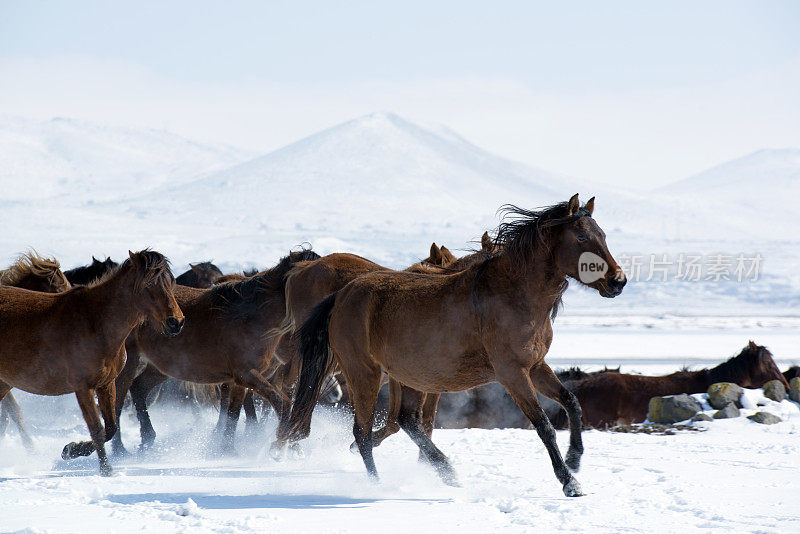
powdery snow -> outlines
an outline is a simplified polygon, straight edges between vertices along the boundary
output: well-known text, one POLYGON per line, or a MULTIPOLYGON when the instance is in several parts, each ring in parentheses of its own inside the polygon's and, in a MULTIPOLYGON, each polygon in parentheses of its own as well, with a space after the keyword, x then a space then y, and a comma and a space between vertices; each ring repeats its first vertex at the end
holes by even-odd
MULTIPOLYGON (((55 459, 66 440, 84 437, 80 423, 69 429, 39 429, 35 458, 18 450, 16 436, 5 437, 0 465, 0 529, 63 532, 109 531, 278 532, 426 532, 545 531, 668 532, 707 529, 796 532, 800 525, 800 482, 796 477, 800 464, 800 409, 787 400, 778 412, 788 420, 773 426, 758 425, 743 418, 703 424, 709 430, 665 436, 589 431, 584 433, 586 452, 579 478, 588 495, 574 500, 564 497, 553 475, 546 453, 534 430, 435 430, 435 441, 453 460, 462 488, 445 487, 428 467, 417 463, 417 450, 405 435, 395 435, 376 450, 376 462, 383 481, 375 486, 367 480, 360 457, 348 452, 351 422, 341 416, 317 412, 311 437, 305 445, 309 458, 276 463, 264 453, 271 431, 239 445, 239 458, 219 459, 209 451, 208 439, 215 413, 208 409, 201 424, 189 414, 154 409, 154 425, 159 433, 156 450, 115 463, 116 476, 106 479, 96 475, 96 458, 69 463, 55 459)), ((138 431, 129 415, 124 417, 126 441, 133 446, 138 431)), ((562 451, 567 447, 567 432, 557 433, 562 451)))

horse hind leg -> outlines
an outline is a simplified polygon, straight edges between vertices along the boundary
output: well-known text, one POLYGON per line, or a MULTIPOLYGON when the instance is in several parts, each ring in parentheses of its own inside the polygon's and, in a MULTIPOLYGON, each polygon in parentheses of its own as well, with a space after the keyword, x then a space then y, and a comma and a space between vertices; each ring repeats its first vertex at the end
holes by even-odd
POLYGON ((75 458, 81 456, 87 456, 96 450, 98 454, 100 473, 103 476, 110 476, 113 471, 106 455, 104 444, 106 440, 106 433, 101 422, 97 406, 94 399, 95 392, 92 388, 75 392, 81 411, 90 433, 92 441, 84 442, 74 442, 65 446, 62 452, 62 458, 67 459, 75 458))
POLYGON ((227 383, 220 384, 219 413, 218 420, 215 429, 215 434, 221 434, 225 429, 227 421, 229 400, 230 396, 231 384, 227 383))
POLYGON ((229 388, 226 414, 226 422, 220 445, 220 449, 222 453, 231 455, 235 454, 234 444, 237 425, 244 399, 247 393, 247 389, 237 384, 231 384, 229 388))
POLYGON ((542 362, 532 369, 530 375, 533 383, 540 392, 547 397, 559 403, 564 409, 568 415, 570 434, 570 443, 566 457, 566 465, 575 473, 579 470, 581 457, 584 451, 581 434, 582 430, 582 412, 581 407, 576 396, 564 386, 549 366, 542 362))
POLYGON ((435 469, 445 483, 452 486, 458 486, 456 474, 445 454, 433 443, 423 423, 422 408, 426 398, 426 394, 403 385, 402 390, 402 400, 398 420, 399 425, 409 436, 419 448, 421 454, 435 469))
POLYGON ((4 382, 0 381, 0 439, 5 433, 6 429, 9 422, 9 415, 7 411, 7 406, 5 402, 5 398, 8 394, 10 396, 9 392, 12 387, 4 382))
POLYGON ((562 486, 564 494, 569 497, 575 497, 583 495, 579 484, 570 471, 563 459, 558 448, 555 430, 543 410, 538 400, 527 370, 519 368, 495 368, 498 381, 502 384, 522 411, 530 420, 547 450, 556 476, 562 486))
POLYGON ((0 414, 0 437, 4 434, 7 425, 10 418, 17 427, 24 446, 29 451, 34 451, 34 445, 32 440, 26 429, 20 406, 9 392, 2 401, 2 414, 0 414))
POLYGON ((353 431, 357 447, 370 477, 374 480, 378 481, 378 475, 373 456, 373 434, 372 429, 374 421, 375 407, 380 387, 382 369, 373 365, 355 365, 340 359, 347 384, 349 388, 350 396, 354 411, 354 422, 353 431))

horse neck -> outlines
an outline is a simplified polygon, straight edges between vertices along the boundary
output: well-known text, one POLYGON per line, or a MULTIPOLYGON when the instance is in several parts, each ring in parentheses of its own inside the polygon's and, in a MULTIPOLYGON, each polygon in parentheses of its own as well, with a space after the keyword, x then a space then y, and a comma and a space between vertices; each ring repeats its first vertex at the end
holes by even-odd
POLYGON ((498 270, 503 271, 517 292, 522 295, 531 308, 533 320, 537 322, 550 319, 551 312, 561 297, 566 281, 566 275, 558 271, 544 252, 532 253, 526 260, 514 265, 506 254, 502 254, 495 259, 498 270))
POLYGON ((146 318, 140 310, 133 291, 136 273, 133 267, 129 265, 125 265, 102 281, 90 287, 82 288, 83 297, 90 301, 90 309, 101 322, 103 331, 114 337, 119 336, 124 339, 133 328, 146 318))

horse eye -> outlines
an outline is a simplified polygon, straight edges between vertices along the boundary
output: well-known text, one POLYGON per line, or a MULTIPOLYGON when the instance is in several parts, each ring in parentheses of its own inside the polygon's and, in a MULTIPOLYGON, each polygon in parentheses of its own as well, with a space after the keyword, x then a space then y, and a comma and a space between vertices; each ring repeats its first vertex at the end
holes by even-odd
POLYGON ((588 241, 588 237, 587 237, 584 235, 578 235, 577 237, 577 241, 580 242, 584 242, 588 241))
POLYGON ((155 282, 151 281, 150 281, 146 283, 146 287, 151 288, 155 286, 155 282))

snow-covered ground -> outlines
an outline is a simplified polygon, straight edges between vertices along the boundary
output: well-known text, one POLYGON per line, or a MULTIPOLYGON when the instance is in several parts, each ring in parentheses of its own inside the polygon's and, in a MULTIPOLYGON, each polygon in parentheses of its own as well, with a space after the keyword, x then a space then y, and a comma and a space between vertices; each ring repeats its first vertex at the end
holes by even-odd
MULTIPOLYGON (((789 400, 760 408, 782 415, 784 422, 769 427, 742 418, 703 423, 704 432, 682 432, 669 436, 588 431, 584 435, 586 454, 578 477, 588 495, 575 500, 564 497, 554 477, 545 451, 535 432, 524 430, 436 430, 435 441, 453 460, 462 488, 445 487, 427 466, 418 464, 416 448, 405 435, 395 435, 376 450, 376 461, 383 480, 377 485, 368 482, 360 458, 348 451, 351 424, 344 416, 318 411, 312 436, 306 443, 307 459, 275 463, 264 451, 273 427, 261 435, 240 443, 238 457, 221 459, 212 453, 209 443, 215 413, 210 409, 197 422, 190 413, 153 409, 154 426, 160 432, 156 449, 115 462, 116 475, 110 479, 97 476, 95 458, 69 463, 57 459, 65 442, 86 435, 77 410, 66 407, 66 417, 55 420, 31 409, 35 399, 23 400, 36 434, 37 455, 31 456, 20 450, 16 436, 5 437, 0 458, 0 531, 93 532, 184 531, 201 532, 476 532, 625 531, 670 532, 703 529, 763 532, 796 532, 800 526, 800 408, 789 400)), ((138 442, 132 414, 124 416, 125 437, 129 445, 138 442)), ((562 451, 567 445, 567 432, 557 433, 562 451)))

